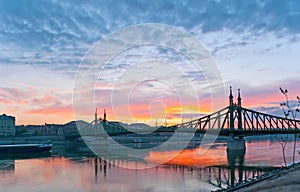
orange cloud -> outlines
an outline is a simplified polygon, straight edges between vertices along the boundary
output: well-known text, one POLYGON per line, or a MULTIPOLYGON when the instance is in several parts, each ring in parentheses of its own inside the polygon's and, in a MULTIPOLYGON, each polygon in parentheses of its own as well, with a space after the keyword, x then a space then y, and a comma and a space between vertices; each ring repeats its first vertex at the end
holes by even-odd
POLYGON ((53 107, 37 108, 39 109, 28 110, 24 112, 20 113, 17 114, 16 118, 17 124, 44 124, 45 122, 49 123, 53 123, 62 124, 74 120, 72 107, 66 106, 51 106, 53 107))

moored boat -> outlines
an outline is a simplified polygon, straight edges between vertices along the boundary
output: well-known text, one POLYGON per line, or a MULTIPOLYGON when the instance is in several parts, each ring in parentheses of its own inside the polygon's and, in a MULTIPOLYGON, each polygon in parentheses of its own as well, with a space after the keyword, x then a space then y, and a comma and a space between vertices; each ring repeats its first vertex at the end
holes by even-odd
POLYGON ((0 154, 4 154, 8 153, 12 154, 29 153, 37 153, 48 152, 50 151, 52 147, 52 143, 48 142, 44 142, 46 143, 34 144, 8 144, 0 145, 0 154))

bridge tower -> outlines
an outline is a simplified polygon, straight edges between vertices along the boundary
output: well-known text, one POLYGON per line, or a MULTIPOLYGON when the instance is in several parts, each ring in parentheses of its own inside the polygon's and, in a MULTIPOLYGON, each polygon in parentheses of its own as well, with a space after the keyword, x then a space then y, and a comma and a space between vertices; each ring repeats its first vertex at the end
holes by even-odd
POLYGON ((237 104, 233 102, 232 87, 230 86, 229 104, 230 117, 229 118, 229 128, 232 133, 235 129, 236 127, 239 130, 243 130, 242 125, 242 104, 241 102, 242 100, 240 92, 240 89, 238 89, 238 93, 237 104), (237 123, 237 127, 234 126, 236 126, 235 123, 234 114, 236 111, 237 123))
POLYGON ((229 104, 229 129, 231 132, 229 139, 227 143, 227 152, 230 153, 232 152, 235 153, 238 151, 245 153, 246 146, 245 145, 245 141, 242 136, 237 139, 234 137, 234 133, 236 130, 241 131, 243 130, 242 125, 242 106, 241 102, 242 98, 241 99, 240 89, 238 89, 238 93, 237 104, 233 102, 232 87, 230 87, 229 104), (237 124, 236 125, 235 120, 237 120, 237 124))
POLYGON ((230 89, 229 102, 229 108, 230 114, 229 121, 230 131, 234 131, 234 108, 233 99, 232 88, 230 85, 230 89))
POLYGON ((240 93, 240 89, 238 89, 238 96, 237 100, 238 100, 237 110, 238 124, 238 130, 243 130, 242 125, 242 114, 241 110, 242 112, 241 106, 242 108, 241 103, 241 99, 242 101, 240 93))
POLYGON ((230 90, 229 101, 229 105, 232 106, 233 104, 233 97, 232 92, 232 88, 230 85, 230 90))
POLYGON ((238 99, 237 97, 238 103, 238 107, 241 107, 241 99, 242 101, 240 94, 240 89, 238 89, 238 99))

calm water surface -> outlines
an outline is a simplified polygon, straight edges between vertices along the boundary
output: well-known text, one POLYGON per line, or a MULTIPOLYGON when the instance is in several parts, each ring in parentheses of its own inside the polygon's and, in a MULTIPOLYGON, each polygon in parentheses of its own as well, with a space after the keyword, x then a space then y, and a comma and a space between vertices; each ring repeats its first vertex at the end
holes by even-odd
MULTIPOLYGON (((201 154, 202 146, 184 150, 179 156, 163 165, 158 166, 146 169, 127 169, 121 167, 142 167, 155 163, 157 159, 164 158, 173 151, 161 152, 154 151, 144 155, 144 159, 121 160, 117 158, 106 161, 98 157, 77 153, 70 153, 70 151, 77 151, 76 147, 71 148, 67 146, 58 152, 54 147, 52 156, 26 159, 15 159, 3 158, 0 161, 0 191, 10 192, 21 191, 73 191, 100 191, 109 192, 122 191, 126 192, 139 191, 170 191, 174 192, 178 191, 209 191, 228 186, 243 180, 254 177, 279 167, 283 165, 282 151, 280 143, 272 137, 266 136, 257 140, 246 138, 246 150, 245 154, 237 152, 228 156, 226 149, 226 142, 219 142, 214 144, 205 154, 201 154)), ((291 140, 287 145, 286 150, 287 162, 292 164, 292 155, 293 143, 291 140)), ((297 151, 296 156, 296 162, 300 161, 299 154, 297 151)), ((300 145, 296 146, 299 150, 300 145)))

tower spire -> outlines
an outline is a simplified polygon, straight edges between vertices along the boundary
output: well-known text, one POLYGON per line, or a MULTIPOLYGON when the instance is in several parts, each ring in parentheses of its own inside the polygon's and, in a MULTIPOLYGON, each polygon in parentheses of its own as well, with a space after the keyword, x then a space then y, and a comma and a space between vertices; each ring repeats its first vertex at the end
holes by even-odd
POLYGON ((103 121, 106 122, 106 109, 104 109, 104 114, 103 121))
POLYGON ((233 104, 233 97, 232 92, 232 88, 230 85, 230 90, 229 101, 229 105, 232 106, 233 104))
POLYGON ((98 122, 97 111, 97 107, 95 110, 95 121, 94 119, 96 126, 98 122))
POLYGON ((238 89, 238 99, 237 97, 238 102, 238 106, 241 107, 241 99, 242 101, 240 94, 240 89, 238 89))

